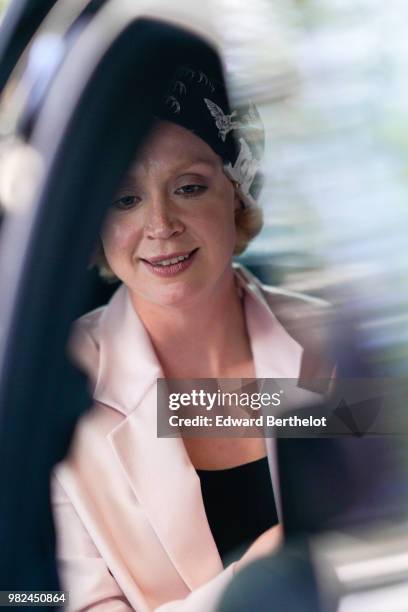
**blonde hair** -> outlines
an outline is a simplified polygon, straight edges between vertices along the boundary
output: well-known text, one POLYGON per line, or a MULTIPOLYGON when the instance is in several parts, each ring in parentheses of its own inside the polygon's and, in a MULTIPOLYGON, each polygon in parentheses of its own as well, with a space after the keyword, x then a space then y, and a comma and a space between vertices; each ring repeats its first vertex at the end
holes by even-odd
POLYGON ((236 231, 236 242, 234 250, 234 255, 240 255, 245 251, 252 239, 256 237, 261 231, 263 224, 263 216, 262 209, 257 205, 250 205, 252 206, 242 207, 237 210, 235 217, 236 231))
MULTIPOLYGON (((257 204, 245 207, 241 207, 235 212, 236 235, 236 242, 233 254, 238 255, 242 254, 248 246, 252 239, 258 235, 262 228, 263 224, 263 215, 262 210, 257 204)), ((95 266, 98 268, 100 276, 108 282, 114 282, 118 279, 111 269, 107 261, 103 248, 101 239, 99 237, 96 249, 92 257, 89 268, 95 266)))

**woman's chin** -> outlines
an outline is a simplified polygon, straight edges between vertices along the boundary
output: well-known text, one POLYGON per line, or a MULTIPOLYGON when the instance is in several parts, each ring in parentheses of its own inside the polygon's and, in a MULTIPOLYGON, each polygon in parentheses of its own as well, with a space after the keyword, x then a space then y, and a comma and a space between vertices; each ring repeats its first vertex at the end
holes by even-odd
POLYGON ((137 295, 145 301, 164 307, 178 307, 187 306, 191 303, 193 303, 199 298, 203 291, 202 285, 196 286, 194 284, 181 282, 160 286, 153 286, 156 284, 152 283, 148 287, 144 286, 142 291, 136 291, 137 295))

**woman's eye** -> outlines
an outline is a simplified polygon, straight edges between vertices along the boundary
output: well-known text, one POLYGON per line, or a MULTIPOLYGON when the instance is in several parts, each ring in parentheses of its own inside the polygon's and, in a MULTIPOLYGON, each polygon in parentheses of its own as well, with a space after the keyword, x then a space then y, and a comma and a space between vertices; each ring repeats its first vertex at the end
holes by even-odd
POLYGON ((122 197, 118 199, 113 202, 113 206, 122 210, 125 210, 133 208, 134 206, 138 204, 139 200, 140 199, 136 196, 127 195, 122 197))
POLYGON ((207 186, 194 184, 190 184, 181 187, 177 189, 175 193, 183 195, 187 197, 193 197, 202 193, 207 190, 207 186))

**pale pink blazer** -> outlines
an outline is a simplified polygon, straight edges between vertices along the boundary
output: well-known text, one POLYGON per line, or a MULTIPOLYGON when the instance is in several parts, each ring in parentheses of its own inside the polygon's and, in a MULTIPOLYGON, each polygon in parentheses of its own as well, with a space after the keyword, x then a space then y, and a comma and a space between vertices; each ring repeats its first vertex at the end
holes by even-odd
MULTIPOLYGON (((234 571, 234 563, 224 569, 207 521, 198 478, 180 438, 160 439, 156 438, 156 378, 164 376, 148 336, 132 306, 125 286, 121 286, 107 305, 91 312, 79 319, 72 342, 72 349, 76 362, 90 375, 95 405, 80 421, 69 456, 56 470, 53 482, 53 506, 57 532, 58 560, 62 584, 70 593, 70 609, 115 612, 129 610, 171 612, 213 612, 234 571)), ((245 314, 257 377, 298 377, 306 351, 279 321, 270 305, 294 313, 292 320, 298 322, 300 303, 315 312, 316 302, 265 287, 243 267, 236 267, 236 279, 245 295, 245 314)), ((269 450, 273 484, 279 507, 279 487, 272 445, 269 450)))

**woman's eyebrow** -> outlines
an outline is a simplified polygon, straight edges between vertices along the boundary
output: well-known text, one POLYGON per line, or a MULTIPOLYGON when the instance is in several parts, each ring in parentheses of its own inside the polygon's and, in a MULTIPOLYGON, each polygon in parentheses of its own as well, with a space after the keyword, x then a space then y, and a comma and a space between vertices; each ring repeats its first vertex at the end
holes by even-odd
POLYGON ((179 169, 188 170, 193 168, 197 166, 205 166, 209 167, 213 169, 214 168, 218 165, 218 160, 200 159, 195 159, 194 161, 183 163, 179 165, 179 169))
MULTIPOLYGON (((172 170, 172 172, 176 173, 180 176, 186 174, 190 174, 192 170, 198 166, 206 166, 207 168, 214 169, 218 166, 218 160, 215 160, 207 158, 196 158, 192 161, 190 160, 182 161, 175 166, 172 170)), ((137 181, 136 173, 131 170, 122 177, 121 183, 121 187, 129 185, 130 182, 133 186, 137 181)))

